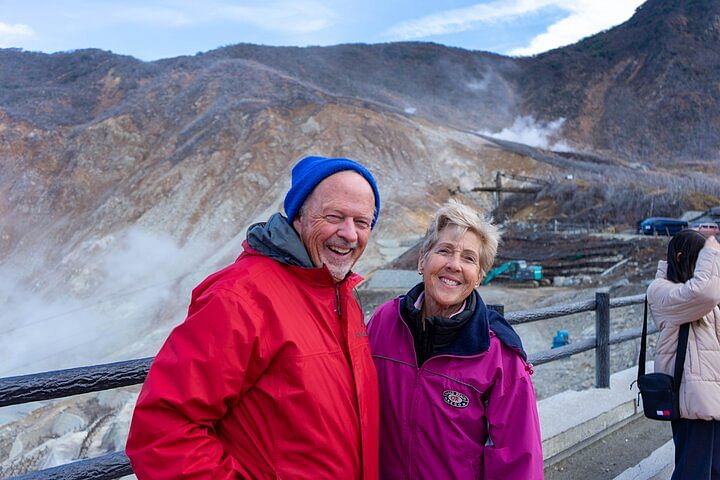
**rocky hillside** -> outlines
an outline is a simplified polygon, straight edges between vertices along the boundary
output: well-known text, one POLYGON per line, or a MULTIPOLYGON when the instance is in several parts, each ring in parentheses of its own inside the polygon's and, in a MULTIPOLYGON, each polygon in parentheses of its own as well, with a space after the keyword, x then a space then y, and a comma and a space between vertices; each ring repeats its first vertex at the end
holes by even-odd
POLYGON ((720 69, 720 3, 713 0, 647 0, 629 21, 608 31, 587 38, 577 44, 551 51, 519 62, 521 74, 517 81, 523 109, 545 119, 566 118, 563 134, 577 144, 592 146, 593 150, 636 161, 667 164, 685 160, 713 160, 716 166, 720 147, 720 99, 718 84, 720 69))
MULTIPOLYGON (((171 325, 181 319, 192 284, 238 255, 246 227, 278 210, 289 183, 289 168, 296 159, 311 153, 349 156, 363 161, 380 177, 383 208, 376 238, 421 235, 430 211, 449 197, 450 187, 479 185, 501 168, 515 173, 545 175, 555 170, 551 165, 503 151, 480 136, 356 99, 337 97, 264 67, 245 68, 246 62, 202 58, 195 69, 186 69, 180 59, 156 67, 100 52, 77 52, 96 65, 75 77, 60 75, 75 86, 57 83, 44 108, 31 101, 12 103, 3 114, 0 129, 0 227, 3 297, 9 319, 0 340, 14 359, 0 374, 37 370, 47 365, 70 366, 100 354, 123 358, 154 352, 171 325), (27 334, 26 323, 38 326, 57 322, 79 332, 65 334, 74 344, 60 348, 51 338, 27 334), (92 335, 98 316, 111 325, 121 325, 125 334, 95 339, 92 335), (40 358, 25 361, 37 340, 51 343, 40 358), (158 295, 142 303, 135 292, 158 287, 158 295), (127 347, 127 337, 140 330, 142 340, 127 347), (76 91, 85 83, 88 99, 74 110, 82 97, 76 91), (30 121, 30 108, 36 108, 39 122, 30 121), (56 319, 80 308, 82 313, 56 319)), ((386 260, 374 243, 359 268, 363 272, 386 260)), ((49 83, 44 69, 37 66, 37 85, 49 83)), ((52 67, 56 56, 30 56, 52 67)), ((469 199, 484 207, 490 206, 490 196, 469 199)))
POLYGON ((561 134, 579 149, 620 158, 653 163, 681 159, 716 160, 720 114, 716 88, 720 53, 720 5, 712 0, 649 0, 624 24, 571 45, 533 57, 519 59, 425 43, 354 44, 329 47, 271 47, 243 44, 221 48, 204 54, 150 62, 93 50, 48 55, 0 49, 0 108, 12 121, 23 120, 44 128, 82 124, 128 113, 137 121, 161 118, 166 130, 174 122, 186 125, 192 120, 195 131, 214 130, 222 119, 210 120, 225 111, 255 112, 271 106, 290 108, 309 103, 356 102, 473 131, 497 131, 510 126, 520 114, 548 122, 565 119, 561 134))

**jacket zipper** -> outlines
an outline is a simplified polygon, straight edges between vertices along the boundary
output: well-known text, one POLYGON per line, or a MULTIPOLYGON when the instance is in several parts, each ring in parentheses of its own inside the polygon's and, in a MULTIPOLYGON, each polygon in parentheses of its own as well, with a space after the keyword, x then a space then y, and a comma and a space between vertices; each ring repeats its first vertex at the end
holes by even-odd
POLYGON ((417 393, 420 388, 421 365, 417 365, 417 355, 414 344, 412 333, 409 328, 402 319, 402 317, 398 311, 402 323, 405 329, 408 333, 410 337, 410 344, 416 364, 415 380, 412 396, 411 406, 409 411, 408 426, 411 434, 409 443, 407 449, 408 462, 407 463, 410 467, 409 471, 406 471, 406 480, 413 480, 416 476, 413 467, 413 456, 414 446, 416 443, 415 438, 417 435, 417 422, 415 416, 415 412, 417 408, 417 403, 419 396, 417 393))
POLYGON ((416 478, 416 472, 415 470, 413 460, 417 434, 417 423, 415 413, 419 396, 418 393, 420 385, 420 376, 421 372, 419 368, 416 371, 414 388, 412 394, 412 401, 410 411, 410 423, 409 427, 411 432, 410 438, 410 442, 408 446, 408 465, 410 466, 410 470, 408 473, 408 479, 412 480, 412 479, 416 478))
POLYGON ((340 295, 339 287, 336 284, 335 288, 336 298, 336 311, 339 319, 343 318, 342 317, 342 311, 340 295))

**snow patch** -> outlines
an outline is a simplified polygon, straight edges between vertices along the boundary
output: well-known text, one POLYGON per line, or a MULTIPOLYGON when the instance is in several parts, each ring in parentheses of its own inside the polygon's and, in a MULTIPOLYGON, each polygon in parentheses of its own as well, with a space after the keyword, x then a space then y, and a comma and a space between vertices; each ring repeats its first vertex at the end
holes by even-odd
POLYGON ((61 436, 83 430, 87 428, 87 420, 81 416, 68 412, 61 412, 55 419, 51 428, 52 435, 61 436))
POLYGON ((50 440, 41 446, 47 448, 48 452, 44 460, 41 465, 41 469, 44 469, 66 464, 78 458, 83 441, 87 435, 87 431, 82 431, 64 435, 58 438, 50 440))

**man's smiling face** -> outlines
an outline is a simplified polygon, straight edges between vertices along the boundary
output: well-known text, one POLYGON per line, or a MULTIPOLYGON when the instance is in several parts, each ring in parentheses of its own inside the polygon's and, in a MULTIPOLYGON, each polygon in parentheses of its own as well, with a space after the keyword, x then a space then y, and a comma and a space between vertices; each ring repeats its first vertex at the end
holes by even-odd
POLYGON ((375 203, 372 188, 362 176, 352 171, 342 171, 328 177, 319 184, 307 199, 293 223, 315 267, 326 266, 336 282, 342 281, 365 250, 370 235, 375 203))

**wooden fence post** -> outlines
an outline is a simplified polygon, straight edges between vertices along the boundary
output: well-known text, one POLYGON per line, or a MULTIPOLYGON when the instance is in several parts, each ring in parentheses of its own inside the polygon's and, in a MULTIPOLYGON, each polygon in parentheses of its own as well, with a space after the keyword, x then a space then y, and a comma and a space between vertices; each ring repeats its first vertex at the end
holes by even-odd
POLYGON ((596 324, 595 329, 596 337, 595 360, 595 367, 596 379, 595 384, 596 388, 609 388, 610 384, 610 351, 609 347, 610 325, 610 295, 606 292, 596 292, 596 324))

